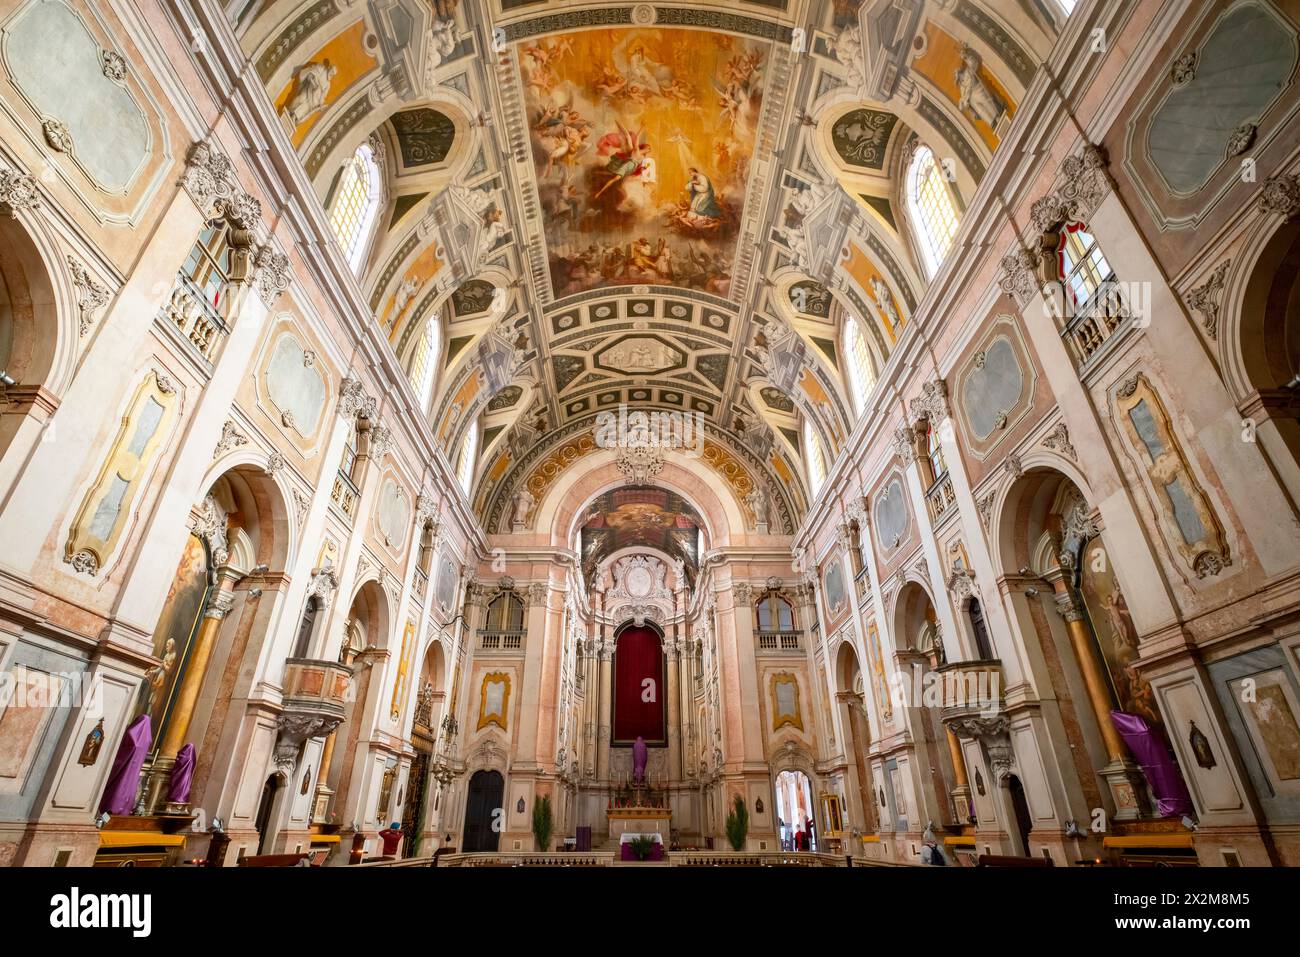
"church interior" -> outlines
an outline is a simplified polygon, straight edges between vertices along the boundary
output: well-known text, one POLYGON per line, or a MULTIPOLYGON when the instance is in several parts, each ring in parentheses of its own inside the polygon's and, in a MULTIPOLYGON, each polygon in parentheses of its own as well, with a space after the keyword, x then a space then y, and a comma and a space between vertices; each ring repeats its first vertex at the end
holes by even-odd
POLYGON ((15 867, 1283 867, 1300 865, 1300 0, 0 0, 0 865, 15 867))

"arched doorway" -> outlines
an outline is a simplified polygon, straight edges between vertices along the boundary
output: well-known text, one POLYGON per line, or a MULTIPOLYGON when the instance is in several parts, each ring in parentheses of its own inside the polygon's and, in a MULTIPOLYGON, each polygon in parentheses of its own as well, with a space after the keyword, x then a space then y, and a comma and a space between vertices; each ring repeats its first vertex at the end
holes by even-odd
MULTIPOLYGON (((57 406, 57 395, 63 386, 64 372, 68 365, 69 335, 61 329, 52 281, 37 246, 23 224, 16 219, 0 216, 0 370, 14 383, 5 389, 8 401, 0 406, 0 459, 16 443, 19 456, 39 440, 39 433, 57 406)), ((12 472, 0 472, 0 481, 13 477, 12 472)), ((4 501, 5 486, 0 484, 0 501, 4 501)))
POLYGON ((811 782, 807 774, 797 768, 780 771, 776 779, 776 799, 779 835, 782 849, 787 851, 802 850, 817 851, 822 850, 819 829, 816 823, 811 782))
POLYGON ((258 855, 267 854, 271 849, 275 830, 272 823, 278 818, 278 805, 280 796, 284 789, 284 776, 277 772, 267 777, 261 796, 254 826, 259 836, 258 845, 258 855))
POLYGON ((1267 242, 1255 263, 1238 308, 1225 302, 1225 327, 1221 336, 1229 389, 1243 417, 1255 425, 1255 442, 1269 460, 1290 497, 1292 509, 1300 509, 1300 403, 1296 389, 1300 382, 1300 221, 1285 223, 1267 242))
POLYGON ((1029 836, 1032 829, 1032 819, 1024 789, 1018 777, 1013 774, 1008 776, 1005 783, 1014 821, 1014 837, 1019 840, 1015 849, 1020 856, 1029 856, 1029 836))
POLYGON ((463 850, 467 852, 494 852, 498 850, 500 822, 504 821, 503 799, 504 795, 504 778, 497 770, 478 770, 469 779, 463 835, 463 850))
POLYGON ((870 772, 867 753, 871 740, 866 707, 866 683, 854 649, 848 641, 841 644, 838 656, 838 699, 842 709, 841 713, 843 732, 847 737, 845 750, 853 763, 852 778, 857 790, 858 802, 864 828, 867 832, 875 832, 877 828, 876 806, 870 783, 870 772))
POLYGON ((628 623, 616 633, 613 666, 614 676, 612 702, 613 715, 611 743, 616 746, 631 746, 639 736, 650 746, 667 745, 665 661, 662 633, 651 623, 640 625, 628 623))

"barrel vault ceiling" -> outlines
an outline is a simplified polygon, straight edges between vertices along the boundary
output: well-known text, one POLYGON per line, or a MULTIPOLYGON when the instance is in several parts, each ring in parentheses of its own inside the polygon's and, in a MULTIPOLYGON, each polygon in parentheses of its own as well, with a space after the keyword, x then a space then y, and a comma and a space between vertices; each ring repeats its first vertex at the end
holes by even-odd
POLYGON ((430 420, 451 461, 467 429, 480 422, 484 441, 472 499, 492 532, 514 488, 536 480, 537 463, 589 432, 597 413, 620 406, 700 413, 716 443, 749 483, 766 489, 792 532, 804 509, 801 428, 806 419, 832 455, 853 426, 839 343, 847 315, 863 321, 874 362, 881 365, 924 290, 924 276, 903 218, 902 173, 919 142, 944 158, 958 195, 970 198, 1058 26, 1034 0, 729 1, 680 5, 572 3, 561 0, 254 0, 238 15, 236 31, 327 209, 350 156, 368 143, 384 176, 377 226, 358 273, 366 300, 404 365, 432 315, 441 319, 441 352, 430 420), (964 100, 956 76, 963 66, 974 69, 1002 107, 995 118, 964 100))

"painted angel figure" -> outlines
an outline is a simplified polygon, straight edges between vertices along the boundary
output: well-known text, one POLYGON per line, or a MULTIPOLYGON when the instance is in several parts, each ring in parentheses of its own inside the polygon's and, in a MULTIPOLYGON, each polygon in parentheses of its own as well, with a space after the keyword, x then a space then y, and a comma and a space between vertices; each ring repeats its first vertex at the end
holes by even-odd
POLYGON ((630 177, 642 177, 643 182, 648 181, 645 176, 651 169, 649 157, 651 147, 643 138, 643 126, 633 133, 616 120, 617 133, 609 133, 602 137, 598 144, 598 154, 610 157, 603 171, 610 177, 592 198, 597 198, 614 185, 630 177))
POLYGON ((337 68, 327 58, 320 63, 307 63, 297 69, 297 92, 285 103, 281 113, 288 117, 295 127, 301 124, 314 113, 323 108, 331 83, 337 72, 337 68))

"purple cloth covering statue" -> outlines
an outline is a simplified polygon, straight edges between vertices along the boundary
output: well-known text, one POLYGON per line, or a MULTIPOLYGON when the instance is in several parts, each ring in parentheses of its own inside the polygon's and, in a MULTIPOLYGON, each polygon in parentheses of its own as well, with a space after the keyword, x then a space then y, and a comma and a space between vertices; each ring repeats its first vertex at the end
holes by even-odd
POLYGON ((1157 801, 1157 812, 1162 817, 1172 817, 1190 814, 1193 808, 1189 793, 1182 776, 1162 733, 1150 727, 1142 717, 1113 709, 1111 716, 1117 730, 1137 760, 1157 801))
POLYGON ((117 751, 100 804, 100 810, 115 815, 128 815, 134 808, 140 785, 140 772, 146 757, 152 738, 151 722, 148 714, 142 714, 133 721, 126 731, 117 751))
POLYGON ((644 783, 648 757, 648 748, 643 737, 638 735, 632 747, 633 760, 634 782, 639 783, 644 783))
POLYGON ((179 751, 172 771, 167 798, 168 803, 187 804, 190 792, 196 757, 195 749, 192 744, 186 743, 179 751))

